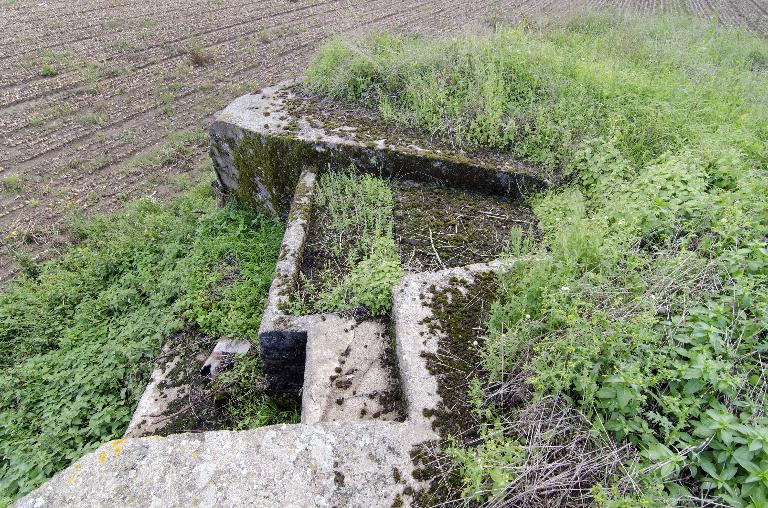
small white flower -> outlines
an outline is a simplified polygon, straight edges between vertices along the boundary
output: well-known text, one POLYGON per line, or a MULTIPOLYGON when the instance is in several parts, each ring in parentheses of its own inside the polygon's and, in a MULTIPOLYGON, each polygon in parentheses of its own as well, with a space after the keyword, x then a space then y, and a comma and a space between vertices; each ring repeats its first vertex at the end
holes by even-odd
POLYGON ((567 292, 571 290, 570 289, 568 286, 563 286, 562 288, 561 286, 561 291, 567 292))
POLYGON ((526 314, 525 317, 528 320, 532 319, 531 318, 530 314, 526 314))
POLYGON ((473 341, 473 345, 476 346, 478 346, 478 341, 474 340, 476 341, 473 341))

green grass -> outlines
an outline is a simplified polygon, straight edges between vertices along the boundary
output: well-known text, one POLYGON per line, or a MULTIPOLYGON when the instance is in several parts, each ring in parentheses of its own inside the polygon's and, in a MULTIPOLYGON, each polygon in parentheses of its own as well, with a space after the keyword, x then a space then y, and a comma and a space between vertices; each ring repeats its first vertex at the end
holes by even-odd
POLYGON ((505 149, 518 156, 558 169, 570 160, 581 141, 600 136, 612 139, 625 157, 638 164, 645 164, 667 151, 695 145, 739 146, 748 157, 765 160, 768 149, 765 142, 768 110, 765 106, 768 57, 765 41, 741 32, 727 31, 683 18, 637 19, 627 24, 607 14, 573 20, 569 25, 535 33, 509 27, 489 36, 468 36, 452 39, 407 38, 383 35, 360 41, 335 38, 323 47, 307 69, 306 84, 310 90, 346 100, 362 102, 378 109, 387 118, 442 135, 469 146, 482 145, 505 149))
POLYGON ((155 358, 167 337, 186 326, 195 326, 210 337, 257 338, 261 310, 272 276, 283 231, 280 224, 232 205, 217 211, 209 186, 196 187, 168 205, 142 198, 113 218, 97 217, 75 221, 71 227, 79 242, 59 259, 41 265, 27 264, 25 273, 0 296, 0 506, 40 485, 46 479, 104 441, 121 436, 142 393, 155 358))
POLYGON ((40 75, 44 77, 51 77, 55 76, 59 73, 58 72, 53 65, 49 64, 45 64, 40 67, 40 75))
POLYGON ((596 444, 605 438, 631 447, 621 469, 604 464, 603 475, 585 476, 582 470, 565 471, 557 480, 562 489, 581 496, 584 486, 592 486, 592 501, 602 506, 676 506, 704 498, 739 507, 768 506, 768 422, 766 418, 768 297, 768 42, 744 32, 674 17, 626 19, 602 12, 535 29, 499 28, 494 35, 439 39, 407 38, 382 35, 359 41, 335 39, 322 48, 308 69, 306 86, 312 91, 373 106, 390 120, 448 138, 465 147, 489 146, 540 164, 543 172, 564 175, 567 184, 532 198, 543 235, 541 248, 513 241, 509 254, 534 256, 500 279, 499 301, 493 306, 483 358, 482 387, 474 398, 491 397, 487 406, 478 400, 478 417, 484 425, 479 444, 451 443, 447 450, 456 459, 461 496, 476 500, 515 496, 531 478, 548 479, 542 459, 564 433, 550 432, 535 436, 518 432, 520 416, 558 400, 586 421, 596 444), (499 398, 499 385, 509 393, 530 393, 525 404, 499 398), (527 474, 521 483, 515 471, 527 474))
MULTIPOLYGON (((117 170, 121 173, 129 173, 134 171, 174 164, 184 164, 191 163, 196 149, 207 144, 207 135, 203 129, 194 128, 190 129, 172 132, 161 146, 136 155, 127 161, 117 170)), ((129 132, 128 139, 133 139, 134 134, 129 132)))
POLYGON ((161 23, 157 20, 148 18, 143 20, 139 22, 139 27, 145 29, 152 29, 157 28, 160 24, 161 23))
POLYGON ((108 125, 110 118, 109 114, 104 111, 93 111, 78 116, 77 121, 83 125, 102 126, 108 125))
POLYGON ((288 395, 267 395, 264 391, 264 378, 262 374, 260 357, 253 355, 247 355, 237 359, 231 369, 224 372, 214 380, 213 390, 228 386, 226 410, 230 418, 234 423, 234 430, 245 430, 274 424, 289 423, 296 424, 300 423, 300 410, 294 398, 288 395))
POLYGON ((9 174, 4 176, 0 182, 2 190, 4 191, 17 193, 23 191, 23 181, 21 175, 17 174, 9 174))
POLYGON ((402 275, 397 248, 394 242, 393 195, 388 183, 382 179, 368 175, 358 175, 352 166, 349 170, 329 171, 321 176, 315 192, 315 204, 322 214, 314 219, 326 263, 320 269, 319 275, 312 280, 303 278, 299 293, 291 304, 292 312, 299 314, 336 311, 362 305, 376 315, 386 314, 391 307, 391 289, 402 275))

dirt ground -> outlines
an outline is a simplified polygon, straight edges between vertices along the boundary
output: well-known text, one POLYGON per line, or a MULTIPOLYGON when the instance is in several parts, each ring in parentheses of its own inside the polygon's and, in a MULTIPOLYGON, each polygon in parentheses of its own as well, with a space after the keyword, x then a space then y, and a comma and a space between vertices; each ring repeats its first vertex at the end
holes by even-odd
POLYGON ((437 34, 486 29, 493 20, 561 14, 566 10, 614 5, 623 10, 644 12, 663 11, 690 12, 728 24, 742 24, 754 32, 768 33, 768 3, 764 0, 364 0, 267 0, 263 1, 179 0, 175 2, 127 0, 40 1, 0 0, 0 286, 18 272, 20 261, 50 257, 68 244, 65 225, 69 217, 96 211, 112 212, 138 196, 150 195, 164 200, 197 180, 210 178, 205 130, 212 114, 238 95, 299 74, 314 50, 332 33, 366 31, 437 34))

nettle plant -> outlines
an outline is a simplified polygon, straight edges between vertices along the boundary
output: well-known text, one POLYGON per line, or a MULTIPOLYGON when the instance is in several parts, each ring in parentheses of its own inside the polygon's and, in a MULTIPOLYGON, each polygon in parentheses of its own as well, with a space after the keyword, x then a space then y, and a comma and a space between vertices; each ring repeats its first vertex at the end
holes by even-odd
MULTIPOLYGON (((188 326, 213 339, 220 337, 256 338, 263 306, 270 285, 283 233, 282 224, 234 204, 218 210, 208 185, 200 185, 166 205, 151 199, 140 199, 112 218, 99 216, 74 220, 71 229, 80 241, 58 259, 39 265, 32 265, 0 295, 0 506, 5 506, 107 440, 122 437, 163 344, 188 326)), ((250 368, 251 377, 258 378, 258 365, 251 363, 235 373, 243 378, 236 395, 248 404, 232 416, 242 427, 293 418, 290 411, 270 411, 275 402, 259 393, 239 393, 256 384, 242 375, 250 368)))
POLYGON ((663 482, 667 496, 678 499, 712 495, 734 506, 766 506, 768 502, 768 467, 765 354, 768 349, 768 248, 765 243, 767 207, 757 196, 767 183, 744 162, 738 182, 713 177, 706 169, 715 166, 701 155, 663 156, 630 178, 625 170, 614 177, 613 169, 629 164, 616 154, 610 141, 602 141, 603 150, 588 145, 575 161, 580 185, 543 197, 535 207, 547 237, 542 260, 522 263, 513 274, 504 278, 505 292, 492 318, 487 363, 493 375, 503 380, 502 357, 529 350, 525 366, 532 374, 528 380, 538 397, 559 393, 618 441, 630 443, 638 452, 633 470, 647 482, 663 482))

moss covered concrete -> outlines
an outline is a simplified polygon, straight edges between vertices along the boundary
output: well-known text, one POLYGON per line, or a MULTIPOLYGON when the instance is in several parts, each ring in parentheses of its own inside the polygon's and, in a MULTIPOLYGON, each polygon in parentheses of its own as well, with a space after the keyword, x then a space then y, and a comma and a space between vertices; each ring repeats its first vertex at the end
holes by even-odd
POLYGON ((362 113, 345 111, 338 119, 333 116, 341 106, 333 105, 302 95, 295 84, 284 83, 237 99, 218 115, 211 129, 211 155, 222 188, 244 202, 267 210, 282 217, 287 216, 290 205, 290 198, 302 169, 311 167, 320 173, 328 167, 345 167, 353 164, 361 171, 397 179, 438 182, 454 187, 519 198, 554 184, 554 177, 540 168, 516 161, 497 153, 465 153, 423 138, 412 137, 362 113))

